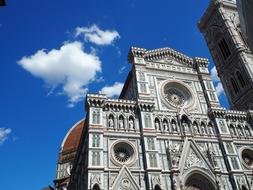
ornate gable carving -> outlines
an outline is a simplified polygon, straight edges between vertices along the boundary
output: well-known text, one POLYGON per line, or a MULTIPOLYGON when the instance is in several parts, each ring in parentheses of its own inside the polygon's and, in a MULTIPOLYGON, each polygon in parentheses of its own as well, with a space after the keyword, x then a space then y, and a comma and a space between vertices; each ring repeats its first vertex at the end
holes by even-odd
POLYGON ((127 167, 127 166, 124 165, 120 171, 118 176, 117 177, 114 181, 113 185, 111 189, 124 190, 140 190, 140 187, 139 187, 131 173, 127 167))
POLYGON ((182 174, 186 171, 192 168, 201 168, 205 170, 207 170, 211 173, 213 173, 213 168, 211 164, 210 164, 202 153, 201 151, 195 143, 194 141, 186 139, 184 144, 179 166, 181 167, 180 169, 180 173, 182 174))

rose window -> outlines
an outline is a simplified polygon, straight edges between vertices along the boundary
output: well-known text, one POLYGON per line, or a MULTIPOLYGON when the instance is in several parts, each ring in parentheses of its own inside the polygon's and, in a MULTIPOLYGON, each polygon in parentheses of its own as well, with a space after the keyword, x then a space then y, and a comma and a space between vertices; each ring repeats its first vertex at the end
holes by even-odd
POLYGON ((242 159, 245 166, 249 168, 253 169, 253 150, 251 149, 246 148, 242 150, 241 155, 241 159, 242 159))
POLYGON ((113 161, 116 161, 116 164, 124 165, 122 164, 128 165, 132 163, 133 163, 134 160, 135 162, 136 152, 133 144, 127 141, 118 141, 112 145, 112 149, 111 147, 113 161))
POLYGON ((114 151, 115 157, 119 162, 124 163, 128 161, 131 155, 130 156, 130 151, 124 147, 119 147, 115 150, 114 151))
POLYGON ((178 81, 165 81, 162 86, 161 91, 163 98, 167 104, 168 103, 171 106, 178 108, 181 107, 190 107, 194 102, 193 94, 192 91, 188 85, 178 81))
POLYGON ((172 88, 168 88, 170 89, 167 89, 165 93, 166 95, 167 100, 174 103, 175 104, 180 106, 184 104, 185 101, 184 96, 178 89, 172 88))

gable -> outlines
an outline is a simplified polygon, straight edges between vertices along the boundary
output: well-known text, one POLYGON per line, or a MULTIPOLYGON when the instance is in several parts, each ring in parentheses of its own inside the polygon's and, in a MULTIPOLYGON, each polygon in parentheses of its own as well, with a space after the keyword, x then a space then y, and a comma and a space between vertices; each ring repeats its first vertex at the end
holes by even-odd
POLYGON ((195 168, 198 168, 204 170, 209 172, 207 173, 213 174, 214 167, 213 169, 213 167, 196 144, 193 140, 190 140, 186 139, 184 144, 179 166, 180 166, 180 173, 183 174, 188 170, 195 168))
POLYGON ((131 173, 127 167, 127 166, 124 165, 121 169, 119 173, 119 174, 115 180, 113 185, 112 188, 113 189, 122 190, 126 189, 133 190, 140 190, 140 188, 133 177, 131 173))

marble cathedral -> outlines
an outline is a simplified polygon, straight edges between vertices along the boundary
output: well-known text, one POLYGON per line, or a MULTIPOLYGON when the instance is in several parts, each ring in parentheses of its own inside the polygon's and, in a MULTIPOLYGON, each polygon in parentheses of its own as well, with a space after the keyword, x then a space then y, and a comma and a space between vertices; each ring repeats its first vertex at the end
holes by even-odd
POLYGON ((253 190, 253 110, 253 75, 253 56, 240 32, 240 24, 236 5, 234 1, 224 0, 217 0, 211 2, 199 23, 199 28, 206 40, 212 55, 232 110, 225 110, 220 104, 208 70, 209 61, 204 58, 190 57, 170 48, 165 48, 150 50, 136 47, 132 47, 129 52, 128 59, 132 66, 125 83, 119 99, 111 99, 102 94, 88 94, 85 102, 87 116, 72 127, 63 141, 59 156, 55 186, 55 190, 181 190, 253 190))

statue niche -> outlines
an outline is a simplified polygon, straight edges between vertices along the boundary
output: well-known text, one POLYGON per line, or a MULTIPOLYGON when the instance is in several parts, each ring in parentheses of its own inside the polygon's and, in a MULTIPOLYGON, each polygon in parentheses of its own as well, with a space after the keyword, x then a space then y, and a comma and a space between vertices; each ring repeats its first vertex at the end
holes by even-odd
POLYGON ((124 118, 121 114, 119 117, 119 122, 118 127, 119 129, 123 129, 124 127, 124 118))
POLYGON ((185 134, 189 134, 190 132, 190 121, 187 116, 183 115, 185 116, 182 116, 181 123, 183 130, 185 134))
POLYGON ((108 124, 109 129, 110 128, 114 128, 114 116, 113 115, 109 115, 108 124))

